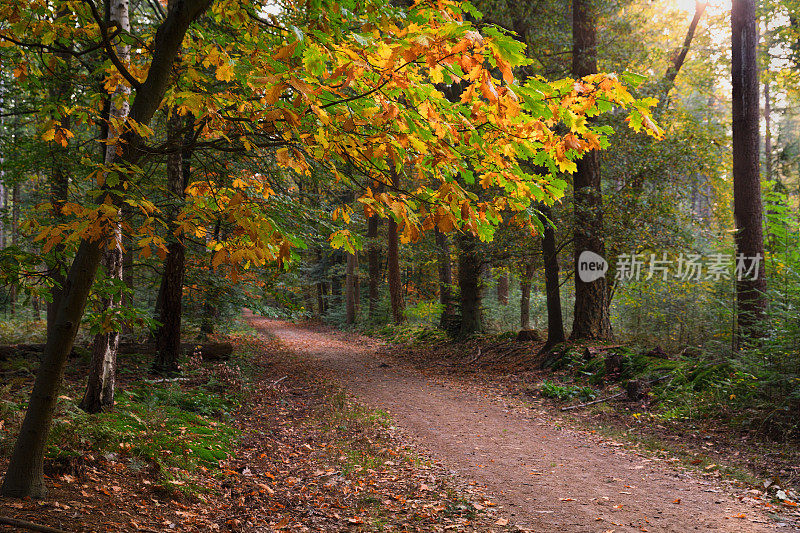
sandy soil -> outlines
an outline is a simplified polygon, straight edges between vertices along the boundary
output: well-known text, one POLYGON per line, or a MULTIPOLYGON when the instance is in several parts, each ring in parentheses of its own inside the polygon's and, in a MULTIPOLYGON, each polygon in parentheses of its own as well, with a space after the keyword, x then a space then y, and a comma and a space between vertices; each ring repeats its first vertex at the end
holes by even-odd
POLYGON ((250 322, 262 332, 277 336, 283 343, 309 361, 315 362, 323 373, 341 383, 369 405, 389 411, 400 430, 410 437, 424 452, 462 476, 486 486, 519 527, 544 532, 675 532, 702 531, 749 532, 798 530, 790 524, 776 520, 724 484, 673 468, 664 462, 627 450, 621 445, 588 432, 560 427, 555 418, 535 416, 505 404, 501 399, 458 387, 377 356, 378 341, 316 332, 289 323, 253 317, 250 322))

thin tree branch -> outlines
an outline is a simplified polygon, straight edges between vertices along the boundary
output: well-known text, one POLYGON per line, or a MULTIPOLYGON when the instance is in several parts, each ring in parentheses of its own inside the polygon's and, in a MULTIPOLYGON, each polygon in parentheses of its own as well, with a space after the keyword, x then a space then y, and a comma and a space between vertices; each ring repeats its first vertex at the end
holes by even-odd
MULTIPOLYGON (((112 41, 113 37, 109 37, 107 33, 108 29, 95 4, 90 0, 81 0, 89 6, 91 12, 101 31, 101 35, 102 43, 110 60, 125 79, 130 83, 132 88, 137 89, 141 88, 142 83, 131 74, 114 51, 112 41)), ((115 34, 119 33, 118 30, 115 34)))
POLYGON ((22 520, 5 517, 0 516, 0 524, 8 525, 13 527, 45 533, 69 533, 63 530, 22 520))

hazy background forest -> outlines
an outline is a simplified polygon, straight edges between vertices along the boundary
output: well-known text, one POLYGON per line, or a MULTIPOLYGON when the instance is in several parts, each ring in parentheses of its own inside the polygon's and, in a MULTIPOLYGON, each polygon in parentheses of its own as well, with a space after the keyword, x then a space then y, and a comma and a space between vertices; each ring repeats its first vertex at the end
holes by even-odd
MULTIPOLYGON (((223 392, 232 374, 214 374, 199 398, 178 387, 152 397, 134 377, 157 373, 167 380, 205 375, 192 349, 217 361, 236 354, 243 309, 270 318, 317 324, 372 335, 422 351, 455 346, 469 365, 517 340, 511 356, 553 374, 540 388, 544 397, 587 402, 628 387, 659 423, 705 420, 779 443, 797 442, 800 393, 800 5, 792 0, 745 2, 560 0, 369 4, 321 1, 273 3, 137 0, 30 2, 0 1, 0 357, 10 362, 3 383, 3 457, 11 457, 4 495, 42 494, 42 458, 54 460, 53 439, 76 439, 82 428, 100 427, 81 411, 104 414, 105 439, 116 442, 115 418, 165 405, 211 417, 234 409, 223 392), (606 277, 591 283, 578 279, 577 260, 586 249, 608 260, 606 277), (732 56, 731 11, 741 14, 742 50, 732 56), (72 404, 56 401, 65 368, 72 404), (739 111, 731 92, 749 90, 739 111), (27 398, 41 358, 41 369, 30 405, 27 398), (114 415, 116 375, 123 381, 114 415)), ((199 461, 208 467, 229 452, 224 447, 199 461)))

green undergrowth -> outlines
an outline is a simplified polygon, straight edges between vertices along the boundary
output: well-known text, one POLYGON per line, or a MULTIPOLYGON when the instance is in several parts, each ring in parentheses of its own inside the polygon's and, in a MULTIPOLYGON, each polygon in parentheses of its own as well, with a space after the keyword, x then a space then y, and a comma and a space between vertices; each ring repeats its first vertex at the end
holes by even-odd
POLYGON ((507 331, 496 333, 490 333, 474 334, 466 338, 457 338, 457 332, 452 332, 453 336, 443 329, 431 323, 415 323, 405 322, 401 324, 388 323, 378 327, 366 328, 362 330, 364 334, 381 338, 392 343, 416 347, 432 347, 444 345, 455 341, 472 340, 489 343, 510 341, 516 339, 518 331, 507 331))
POLYGON ((747 351, 734 356, 710 350, 688 349, 678 355, 658 356, 628 347, 613 347, 587 359, 585 346, 564 347, 561 353, 552 360, 553 382, 545 381, 540 389, 541 395, 564 401, 577 397, 587 400, 591 389, 605 389, 601 396, 619 391, 631 380, 638 380, 648 391, 648 409, 657 418, 664 421, 678 421, 715 419, 737 428, 751 430, 781 439, 798 437, 798 420, 792 415, 800 405, 800 381, 794 376, 779 375, 762 362, 768 359, 768 354, 760 354, 761 359, 756 365, 748 360, 759 356, 747 351), (782 396, 778 391, 790 391, 782 396))
POLYGON ((451 340, 445 331, 434 326, 423 324, 412 324, 408 323, 398 324, 389 323, 378 328, 365 331, 365 333, 371 335, 379 337, 391 343, 420 347, 439 345, 450 341, 451 340))
MULTIPOLYGON (((113 410, 93 415, 88 414, 78 407, 85 386, 84 361, 74 361, 76 367, 67 372, 46 451, 46 471, 52 475, 73 474, 96 460, 106 459, 127 465, 133 473, 143 471, 167 490, 190 494, 205 490, 198 481, 202 475, 215 475, 221 472, 220 463, 231 455, 238 435, 231 422, 235 411, 246 400, 253 371, 253 357, 258 351, 257 342, 252 342, 248 332, 242 331, 233 336, 234 352, 231 360, 221 364, 205 362, 196 357, 181 361, 182 373, 178 380, 159 380, 147 374, 153 355, 128 354, 120 358, 119 381, 113 410)), ((11 358, 0 363, 0 370, 13 377, 13 381, 0 386, 0 439, 0 453, 7 456, 11 450, 27 405, 28 383, 33 380, 36 363, 28 359, 11 358)))
POLYGON ((542 382, 540 391, 543 396, 563 401, 578 398, 584 401, 594 400, 598 394, 596 390, 588 386, 566 385, 561 384, 551 381, 546 380, 542 382))
POLYGON ((163 483, 191 492, 200 489, 193 482, 193 476, 201 467, 213 472, 218 469, 219 461, 226 459, 232 450, 236 435, 235 430, 221 419, 235 406, 235 402, 212 397, 200 387, 184 389, 174 384, 140 385, 117 394, 114 411, 89 416, 69 400, 63 400, 62 415, 53 426, 47 451, 47 458, 57 464, 64 464, 88 453, 97 454, 127 462, 135 470, 150 467, 154 469, 163 483))

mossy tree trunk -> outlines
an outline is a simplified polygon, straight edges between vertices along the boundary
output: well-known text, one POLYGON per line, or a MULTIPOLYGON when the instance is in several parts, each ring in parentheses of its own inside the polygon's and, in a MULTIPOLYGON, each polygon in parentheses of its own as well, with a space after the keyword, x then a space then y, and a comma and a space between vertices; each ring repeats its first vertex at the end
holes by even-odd
MULTIPOLYGON (((86 237, 81 241, 65 280, 56 315, 51 328, 20 433, 14 446, 0 492, 5 496, 42 498, 46 493, 43 468, 45 450, 68 355, 72 349, 95 276, 109 237, 92 240, 86 237)), ((146 79, 137 88, 129 115, 131 119, 140 124, 149 124, 160 104, 172 77, 171 68, 189 25, 210 6, 212 0, 186 0, 175 4, 159 27, 152 45, 153 56, 146 79)), ((130 127, 122 134, 120 166, 135 164, 143 155, 143 141, 130 127)), ((110 187, 106 191, 118 207, 121 199, 115 189, 110 187)), ((125 182, 126 171, 122 169, 119 184, 125 182)))

